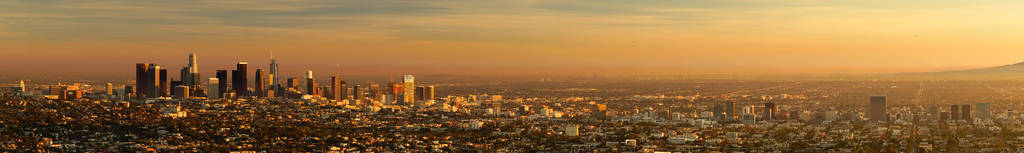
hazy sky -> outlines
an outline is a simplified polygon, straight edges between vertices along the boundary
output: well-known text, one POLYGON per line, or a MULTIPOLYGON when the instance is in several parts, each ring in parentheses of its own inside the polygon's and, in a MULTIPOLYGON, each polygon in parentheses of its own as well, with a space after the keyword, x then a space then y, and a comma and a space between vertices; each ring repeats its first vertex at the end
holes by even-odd
POLYGON ((448 73, 492 73, 503 71, 522 73, 596 72, 601 71, 659 71, 697 73, 799 72, 860 73, 937 70, 1001 65, 1024 61, 1024 1, 905 0, 671 0, 499 1, 462 0, 424 1, 361 0, 357 1, 337 0, 203 1, 199 0, 149 1, 74 1, 28 0, 24 1, 0 1, 0 63, 3 74, 23 75, 57 71, 62 75, 121 75, 131 79, 133 63, 149 61, 173 68, 174 75, 186 62, 188 52, 199 52, 201 72, 210 73, 217 69, 229 69, 234 62, 247 61, 255 67, 265 68, 271 49, 285 72, 299 77, 302 70, 333 71, 335 64, 341 65, 341 72, 349 74, 448 73))

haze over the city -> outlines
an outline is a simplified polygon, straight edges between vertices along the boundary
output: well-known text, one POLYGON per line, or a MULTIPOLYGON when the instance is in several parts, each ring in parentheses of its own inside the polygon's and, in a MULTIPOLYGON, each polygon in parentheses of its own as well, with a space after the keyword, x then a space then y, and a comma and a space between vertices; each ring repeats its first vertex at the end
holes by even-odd
POLYGON ((55 74, 51 70, 74 76, 129 76, 128 68, 136 62, 151 62, 173 67, 183 66, 182 58, 192 51, 198 53, 205 75, 215 69, 224 69, 241 60, 265 67, 272 51, 281 64, 283 73, 297 76, 307 69, 329 73, 339 64, 342 73, 371 75, 409 73, 467 74, 571 74, 656 72, 671 73, 871 73, 940 71, 1005 65, 1024 61, 1023 47, 1018 42, 1024 42, 1024 23, 1019 19, 1022 8, 1019 1, 964 1, 944 0, 922 1, 837 1, 815 0, 780 1, 750 0, 638 1, 390 1, 289 0, 267 1, 183 1, 0 1, 0 62, 3 75, 36 75, 55 74))

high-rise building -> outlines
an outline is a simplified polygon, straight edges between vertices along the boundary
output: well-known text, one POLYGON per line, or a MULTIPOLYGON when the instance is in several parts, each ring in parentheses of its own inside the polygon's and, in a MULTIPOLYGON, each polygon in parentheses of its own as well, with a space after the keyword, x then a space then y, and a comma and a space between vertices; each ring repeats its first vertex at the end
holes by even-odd
POLYGON ((209 78, 208 84, 209 94, 206 96, 211 99, 215 99, 220 98, 223 90, 220 90, 220 86, 221 87, 219 78, 209 78))
POLYGON ((155 64, 143 63, 136 63, 136 81, 137 85, 136 90, 137 98, 139 99, 160 97, 162 92, 161 88, 160 67, 155 64))
POLYGON ((149 63, 137 63, 136 66, 136 91, 134 91, 139 99, 146 98, 149 92, 147 88, 149 84, 153 84, 147 81, 152 80, 147 78, 149 69, 149 63))
POLYGON ((292 77, 287 79, 287 88, 292 89, 298 90, 299 88, 299 78, 292 77))
POLYGON ((725 111, 725 105, 723 104, 714 104, 716 105, 712 106, 712 110, 713 116, 710 117, 723 118, 724 118, 726 114, 725 111))
POLYGON ((344 88, 342 83, 341 78, 336 75, 331 77, 331 90, 329 96, 330 96, 332 100, 339 100, 339 101, 344 99, 346 98, 341 96, 345 95, 341 93, 344 91, 340 88, 344 88))
POLYGON ((951 105, 950 108, 950 120, 960 120, 961 115, 960 114, 960 109, 959 105, 951 105))
POLYGON ((149 70, 146 75, 149 80, 148 83, 150 83, 147 88, 148 88, 147 98, 156 98, 162 96, 161 93, 161 89, 160 66, 158 66, 154 64, 155 65, 150 65, 149 70))
POLYGON ((417 90, 417 96, 418 100, 423 100, 425 101, 434 100, 435 96, 434 90, 434 86, 419 86, 417 90))
POLYGON ((175 93, 174 97, 177 98, 183 99, 190 98, 190 94, 189 87, 184 85, 178 85, 180 86, 175 86, 175 88, 174 93, 175 93))
POLYGON ((725 102, 725 107, 724 105, 725 111, 725 113, 727 118, 731 118, 739 115, 737 114, 736 109, 737 111, 736 107, 735 102, 731 101, 727 101, 729 102, 725 102))
POLYGON ((404 75, 403 78, 403 91, 404 89, 403 95, 403 99, 402 101, 407 105, 411 105, 415 103, 415 86, 414 79, 413 75, 404 75))
POLYGON ((181 74, 182 78, 181 78, 184 85, 191 87, 191 89, 195 89, 200 83, 199 77, 200 78, 197 62, 197 56, 195 52, 189 54, 189 60, 187 66, 183 69, 181 74))
POLYGON ((363 98, 363 91, 362 86, 357 84, 358 85, 354 85, 352 89, 352 93, 353 99, 358 100, 362 100, 363 98))
POLYGON ((774 102, 768 101, 768 102, 764 104, 765 109, 764 114, 764 120, 774 120, 776 116, 778 109, 778 108, 774 102))
POLYGON ((423 97, 425 88, 424 86, 418 86, 416 87, 415 88, 415 99, 418 101, 420 101, 424 99, 423 97))
POLYGON ((966 104, 961 106, 961 115, 963 115, 959 118, 962 120, 972 121, 973 120, 971 112, 971 106, 968 104, 966 104))
POLYGON ((263 77, 263 73, 262 69, 256 69, 255 74, 255 80, 254 84, 255 92, 253 95, 253 96, 262 97, 264 96, 265 90, 266 89, 264 85, 263 77))
POLYGON ((106 89, 106 93, 104 94, 109 95, 113 95, 114 93, 113 94, 114 89, 113 91, 113 87, 112 83, 107 83, 106 89))
POLYGON ((169 79, 167 76, 167 69, 160 69, 159 73, 160 77, 159 75, 160 96, 165 97, 169 97, 170 95, 170 91, 172 87, 169 83, 169 79))
POLYGON ((312 95, 317 95, 317 88, 315 84, 315 78, 312 70, 307 70, 306 75, 306 90, 307 94, 312 95))
POLYGON ((873 121, 888 121, 887 106, 886 98, 887 99, 885 95, 874 95, 870 97, 870 119, 873 121))
POLYGON ((232 90, 234 90, 237 96, 243 97, 246 96, 251 96, 249 95, 247 83, 248 85, 247 72, 247 67, 248 63, 246 62, 239 62, 236 66, 236 70, 232 71, 232 90))
MULTIPOLYGON (((218 88, 216 88, 218 97, 223 97, 223 94, 227 93, 229 91, 228 80, 228 70, 217 70, 216 73, 216 77, 218 81, 217 86, 218 84, 218 88)), ((212 87, 210 91, 213 91, 212 87)))
POLYGON ((992 118, 991 111, 990 112, 991 106, 991 104, 989 103, 977 103, 975 104, 976 116, 979 118, 988 119, 992 118))
POLYGON ((280 76, 278 73, 278 65, 273 57, 272 52, 271 54, 271 58, 269 72, 270 70, 268 77, 271 79, 268 81, 268 85, 269 83, 271 89, 278 90, 280 82, 279 78, 280 76))
POLYGON ((371 82, 368 86, 368 95, 378 100, 379 101, 384 101, 383 97, 383 91, 380 86, 381 85, 377 84, 371 82))
POLYGON ((393 82, 388 83, 387 91, 384 93, 390 95, 390 97, 389 101, 393 101, 397 103, 397 100, 401 98, 398 97, 398 94, 405 90, 402 90, 402 84, 398 83, 391 81, 393 82))

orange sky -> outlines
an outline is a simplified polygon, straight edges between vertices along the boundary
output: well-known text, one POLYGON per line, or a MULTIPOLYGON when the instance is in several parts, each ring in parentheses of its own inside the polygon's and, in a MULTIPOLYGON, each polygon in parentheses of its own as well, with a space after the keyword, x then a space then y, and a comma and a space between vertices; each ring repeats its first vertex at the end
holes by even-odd
POLYGON ((455 73, 460 74, 534 74, 616 72, 621 73, 649 72, 710 73, 869 73, 958 69, 1010 64, 1023 61, 1024 21, 1019 19, 1024 7, 1019 1, 992 1, 912 0, 895 2, 880 0, 852 1, 801 0, 783 2, 762 0, 628 1, 603 0, 589 1, 401 1, 287 0, 254 2, 246 1, 184 1, 159 2, 43 1, 0 1, 0 31, 0 62, 2 75, 50 74, 39 70, 65 70, 65 75, 122 75, 130 79, 132 63, 153 62, 176 70, 185 65, 188 52, 198 52, 201 72, 210 73, 217 69, 229 69, 236 61, 247 61, 256 67, 265 68, 271 49, 282 66, 282 73, 298 75, 306 69, 329 73, 337 63, 345 74, 455 73))

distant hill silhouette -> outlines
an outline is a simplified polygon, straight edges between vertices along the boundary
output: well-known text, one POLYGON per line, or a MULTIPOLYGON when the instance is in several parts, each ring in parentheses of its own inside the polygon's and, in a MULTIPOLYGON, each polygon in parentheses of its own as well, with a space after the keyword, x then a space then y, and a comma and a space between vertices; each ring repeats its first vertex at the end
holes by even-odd
POLYGON ((1024 74, 1024 62, 1019 63, 993 67, 962 70, 945 71, 937 72, 930 72, 933 74, 1024 74))
POLYGON ((1024 79, 1024 62, 1013 64, 993 67, 970 69, 960 70, 956 70, 933 72, 904 73, 899 73, 892 75, 895 77, 930 78, 943 79, 994 79, 998 80, 1009 79, 1024 79))

